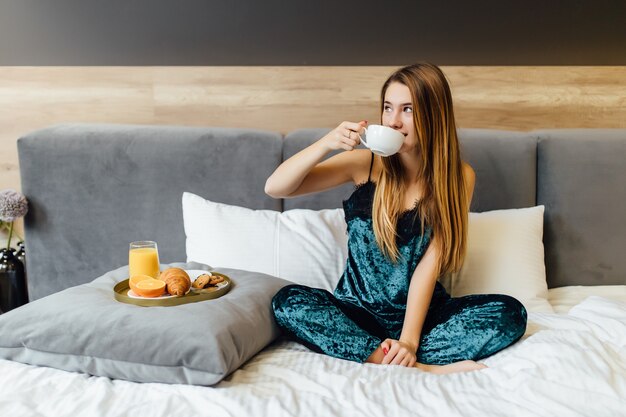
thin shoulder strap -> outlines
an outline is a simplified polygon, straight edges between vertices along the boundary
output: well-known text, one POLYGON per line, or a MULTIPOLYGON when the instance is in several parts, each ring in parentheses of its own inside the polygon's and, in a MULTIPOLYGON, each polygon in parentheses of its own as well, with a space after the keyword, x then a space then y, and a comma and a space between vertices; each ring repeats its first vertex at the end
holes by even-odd
POLYGON ((371 175, 374 159, 374 153, 371 153, 372 157, 371 158, 370 166, 368 176, 368 183, 370 180, 371 175))

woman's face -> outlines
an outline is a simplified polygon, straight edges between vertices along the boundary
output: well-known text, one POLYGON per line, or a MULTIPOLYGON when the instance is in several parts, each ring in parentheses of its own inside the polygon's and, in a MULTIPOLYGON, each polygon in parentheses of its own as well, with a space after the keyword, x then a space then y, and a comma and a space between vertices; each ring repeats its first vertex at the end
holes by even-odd
POLYGON ((418 144, 414 125, 413 114, 413 105, 409 88, 403 84, 396 82, 392 82, 388 87, 385 93, 382 118, 382 124, 404 133, 405 139, 398 153, 408 152, 412 152, 418 144))

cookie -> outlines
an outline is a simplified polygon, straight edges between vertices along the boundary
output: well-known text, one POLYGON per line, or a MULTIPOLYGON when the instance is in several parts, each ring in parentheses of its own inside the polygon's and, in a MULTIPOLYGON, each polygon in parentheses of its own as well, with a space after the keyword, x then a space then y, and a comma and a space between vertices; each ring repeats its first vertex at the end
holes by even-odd
POLYGON ((224 281, 224 278, 220 276, 211 276, 209 281, 208 284, 209 285, 213 286, 218 284, 224 281))
POLYGON ((193 288, 200 289, 204 288, 210 281, 213 277, 210 275, 206 274, 202 274, 195 279, 192 285, 193 288))

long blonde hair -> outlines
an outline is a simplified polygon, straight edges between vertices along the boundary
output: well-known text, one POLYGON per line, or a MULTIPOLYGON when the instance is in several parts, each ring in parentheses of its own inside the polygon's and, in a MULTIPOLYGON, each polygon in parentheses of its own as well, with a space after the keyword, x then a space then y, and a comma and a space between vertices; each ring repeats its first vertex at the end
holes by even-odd
MULTIPOLYGON (((441 252, 438 261, 438 275, 460 270, 465 255, 469 205, 463 173, 450 89, 444 73, 436 66, 425 62, 397 69, 384 83, 381 93, 381 115, 384 109, 385 93, 391 83, 398 82, 408 87, 412 97, 414 125, 419 144, 415 155, 422 162, 416 178, 424 187, 424 195, 418 204, 417 214, 422 218, 422 234, 426 223, 431 225, 433 236, 437 238, 441 252)), ((398 219, 404 209, 403 205, 405 194, 405 171, 398 154, 386 158, 376 157, 382 162, 382 168, 378 176, 372 211, 373 225, 377 243, 383 253, 395 263, 400 256, 396 241, 398 219)))

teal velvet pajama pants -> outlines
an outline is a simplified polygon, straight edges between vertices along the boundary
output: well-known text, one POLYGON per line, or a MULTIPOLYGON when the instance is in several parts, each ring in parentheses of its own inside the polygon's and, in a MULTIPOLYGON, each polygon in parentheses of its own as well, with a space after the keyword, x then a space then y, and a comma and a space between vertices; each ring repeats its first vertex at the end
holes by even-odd
MULTIPOLYGON (((494 294, 471 295, 452 299, 444 290, 433 296, 423 327, 416 356, 419 363, 441 365, 468 359, 477 360, 487 357, 511 345, 521 338, 526 331, 527 313, 522 304, 514 298, 506 295, 494 294)), ((339 299, 329 291, 300 285, 290 285, 281 289, 271 301, 276 322, 285 336, 304 345, 313 351, 344 359, 363 363, 385 338, 399 339, 402 330, 403 318, 394 322, 381 320, 363 308, 339 299)))

